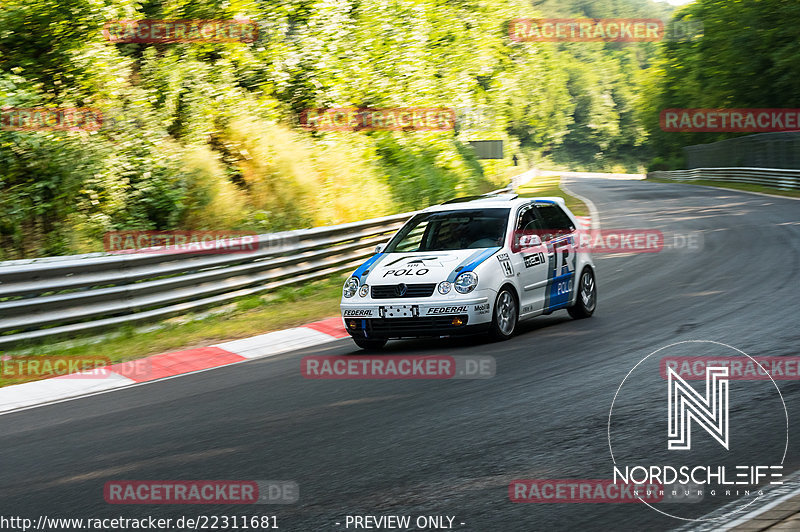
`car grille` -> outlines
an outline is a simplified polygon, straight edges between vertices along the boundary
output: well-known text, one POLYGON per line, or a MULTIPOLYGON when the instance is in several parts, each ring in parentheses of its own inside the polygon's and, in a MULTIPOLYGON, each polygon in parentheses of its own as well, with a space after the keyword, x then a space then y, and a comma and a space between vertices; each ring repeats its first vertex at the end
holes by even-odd
POLYGON ((425 284, 410 284, 406 285, 406 292, 403 296, 398 295, 398 285, 375 285, 371 286, 371 298, 376 299, 405 298, 424 297, 430 297, 434 292, 436 285, 435 283, 427 283, 425 284))

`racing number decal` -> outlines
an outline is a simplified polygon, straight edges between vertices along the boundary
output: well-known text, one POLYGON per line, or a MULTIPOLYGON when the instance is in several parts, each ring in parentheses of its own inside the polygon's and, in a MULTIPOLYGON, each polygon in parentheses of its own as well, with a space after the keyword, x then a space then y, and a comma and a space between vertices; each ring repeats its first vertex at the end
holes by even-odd
POLYGON ((504 273, 505 277, 512 277, 514 273, 512 265, 509 258, 508 254, 505 253, 497 255, 498 260, 500 263, 504 273))

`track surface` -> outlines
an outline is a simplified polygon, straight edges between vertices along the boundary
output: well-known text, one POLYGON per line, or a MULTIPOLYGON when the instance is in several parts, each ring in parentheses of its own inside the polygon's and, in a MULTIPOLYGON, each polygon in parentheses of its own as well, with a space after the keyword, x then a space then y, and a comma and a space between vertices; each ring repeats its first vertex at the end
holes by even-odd
MULTIPOLYGON (((604 228, 654 228, 666 231, 703 231, 703 251, 598 257, 599 308, 592 320, 572 321, 564 311, 523 324, 520 335, 507 342, 494 344, 472 340, 391 341, 386 350, 392 354, 492 354, 497 360, 497 377, 487 380, 429 381, 310 381, 299 376, 300 357, 310 354, 344 354, 357 352, 349 340, 336 341, 321 349, 311 349, 110 393, 0 416, 2 471, 0 478, 0 512, 4 515, 67 517, 172 517, 203 514, 278 515, 280 528, 287 531, 344 530, 344 515, 456 515, 455 530, 665 530, 683 524, 639 504, 512 504, 508 498, 508 482, 517 478, 609 478, 611 469, 606 436, 607 411, 621 379, 640 359, 657 348, 685 339, 707 339, 727 343, 754 355, 794 355, 800 339, 795 303, 800 295, 800 202, 689 185, 576 178, 569 187, 596 202, 604 228), (224 507, 172 506, 110 506, 103 501, 103 483, 122 479, 285 479, 299 482, 302 500, 293 506, 224 507)), ((800 434, 800 381, 778 382, 788 408, 791 436, 786 473, 800 467, 792 445, 800 434)), ((664 447, 664 433, 639 434, 634 411, 616 433, 621 438, 639 438, 643 446, 664 447)), ((758 452, 765 436, 757 431, 741 436, 753 454, 758 452)), ((729 502, 729 498, 702 502, 703 513, 729 502)))

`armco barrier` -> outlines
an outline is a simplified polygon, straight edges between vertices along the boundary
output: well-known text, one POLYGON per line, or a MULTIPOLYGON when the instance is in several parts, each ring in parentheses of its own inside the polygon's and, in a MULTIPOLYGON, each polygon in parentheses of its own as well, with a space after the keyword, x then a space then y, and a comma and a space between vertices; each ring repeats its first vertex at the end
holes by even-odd
POLYGON ((385 217, 333 226, 259 235, 257 249, 246 253, 207 254, 169 253, 93 254, 0 262, 0 347, 9 347, 26 341, 102 330, 115 326, 160 319, 230 302, 237 298, 354 269, 414 213, 404 213, 385 217))
POLYGON ((729 168, 699 168, 687 170, 661 171, 648 172, 647 177, 659 179, 682 180, 696 180, 696 179, 725 181, 761 185, 786 190, 800 190, 800 170, 765 168, 739 167, 729 168))
MULTIPOLYGON (((191 253, 140 253, 118 254, 101 253, 0 262, 0 349, 31 341, 100 331, 117 326, 157 320, 231 302, 237 298, 353 270, 374 252, 375 246, 386 241, 414 212, 337 225, 259 235, 257 249, 246 253, 203 254, 191 253)), ((513 185, 522 184, 536 174, 533 170, 514 178, 513 185)), ((511 185, 492 193, 511 192, 511 185)))

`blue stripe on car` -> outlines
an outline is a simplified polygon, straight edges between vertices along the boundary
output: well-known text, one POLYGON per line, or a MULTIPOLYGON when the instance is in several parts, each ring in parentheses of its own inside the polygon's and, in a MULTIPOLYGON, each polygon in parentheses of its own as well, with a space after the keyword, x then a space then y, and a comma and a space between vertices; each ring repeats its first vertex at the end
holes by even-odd
POLYGON ((458 275, 465 272, 471 271, 488 258, 501 249, 501 247, 493 247, 480 250, 477 251, 468 257, 448 275, 447 281, 453 282, 458 275))
POLYGON ((369 259, 365 262, 354 272, 352 276, 359 278, 359 284, 362 284, 369 272, 371 267, 376 264, 380 260, 387 255, 383 253, 378 253, 369 259))
POLYGON ((556 277, 551 280, 547 288, 547 295, 545 307, 546 311, 553 311, 568 306, 574 285, 573 280, 574 276, 574 272, 570 272, 556 277), (558 285, 563 282, 567 282, 569 288, 566 292, 558 293, 558 285))

